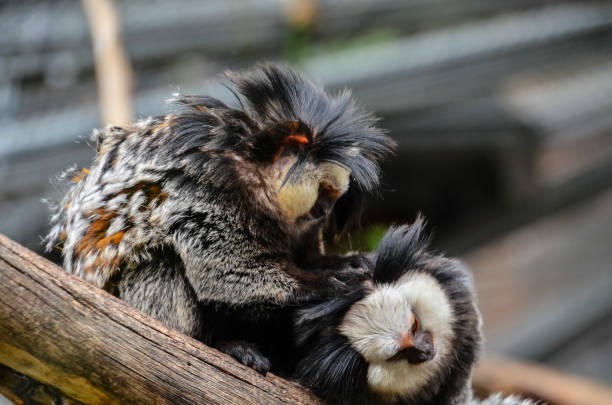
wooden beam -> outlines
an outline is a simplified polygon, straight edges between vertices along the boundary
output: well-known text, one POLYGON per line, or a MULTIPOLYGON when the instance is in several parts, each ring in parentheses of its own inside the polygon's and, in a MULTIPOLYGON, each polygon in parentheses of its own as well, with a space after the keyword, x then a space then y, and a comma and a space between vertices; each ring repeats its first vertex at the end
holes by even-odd
POLYGON ((0 234, 0 363, 45 384, 56 388, 68 397, 89 404, 126 404, 143 402, 161 404, 313 404, 320 403, 314 396, 296 385, 270 374, 263 377, 225 355, 173 330, 109 294, 88 284, 0 234))
MULTIPOLYGON (((295 384, 268 373, 265 378, 223 354, 173 330, 109 294, 88 284, 0 234, 0 364, 0 392, 16 403, 43 403, 50 399, 62 398, 63 403, 112 404, 148 403, 165 404, 321 404, 320 400, 295 384)), ((475 392, 481 397, 500 391, 506 394, 517 393, 543 400, 552 405, 612 404, 612 389, 581 378, 566 376, 544 367, 497 358, 486 358, 477 368, 474 379, 475 392)))
POLYGON ((578 377, 564 375, 545 367, 525 362, 519 362, 497 357, 488 357, 480 363, 474 374, 474 385, 475 393, 482 398, 494 392, 502 392, 507 395, 519 393, 527 397, 545 401, 548 405, 608 405, 612 403, 612 388, 578 377))
MULTIPOLYGON (((81 402, 65 397, 57 388, 42 384, 25 375, 0 364, 0 393, 16 405, 52 404, 73 405, 82 405, 81 402)), ((1 397, 0 403, 3 403, 1 397)))

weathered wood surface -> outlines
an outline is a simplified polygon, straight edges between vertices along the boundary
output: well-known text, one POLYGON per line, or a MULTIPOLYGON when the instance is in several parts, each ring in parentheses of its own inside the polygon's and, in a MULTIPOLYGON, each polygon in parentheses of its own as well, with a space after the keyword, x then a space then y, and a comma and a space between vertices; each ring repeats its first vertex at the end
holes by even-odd
POLYGON ((0 234, 0 363, 60 390, 67 396, 88 404, 122 404, 139 403, 174 404, 309 404, 319 403, 316 398, 296 385, 272 375, 263 377, 221 353, 166 327, 107 293, 92 287, 0 234))
POLYGON ((550 405, 608 405, 612 403, 612 388, 597 384, 582 378, 564 375, 543 367, 528 363, 522 363, 500 358, 488 358, 481 362, 474 375, 474 386, 476 393, 482 396, 486 396, 493 392, 502 392, 506 394, 520 393, 531 398, 543 400, 550 405))

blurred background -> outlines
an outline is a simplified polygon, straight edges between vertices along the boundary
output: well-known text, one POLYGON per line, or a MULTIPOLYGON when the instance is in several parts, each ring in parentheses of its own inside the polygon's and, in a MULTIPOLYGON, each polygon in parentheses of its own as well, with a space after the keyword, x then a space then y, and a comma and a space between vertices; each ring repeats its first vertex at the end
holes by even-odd
MULTIPOLYGON (((288 62, 331 90, 349 86, 360 103, 376 112, 399 146, 396 158, 386 166, 382 193, 369 202, 362 230, 342 245, 370 250, 389 224, 412 220, 419 211, 428 218, 437 249, 462 257, 474 272, 485 322, 487 352, 540 363, 566 373, 610 385, 612 378, 612 1, 480 0, 325 0, 195 1, 128 0, 115 2, 125 53, 131 68, 131 97, 135 118, 164 113, 171 93, 208 93, 233 104, 232 97, 214 78, 227 68, 246 68, 261 60, 288 62)), ((90 28, 81 2, 77 0, 0 1, 0 232, 40 253, 40 239, 47 229, 48 213, 40 199, 59 195, 49 178, 74 164, 87 168, 94 154, 85 139, 101 122, 90 28)))

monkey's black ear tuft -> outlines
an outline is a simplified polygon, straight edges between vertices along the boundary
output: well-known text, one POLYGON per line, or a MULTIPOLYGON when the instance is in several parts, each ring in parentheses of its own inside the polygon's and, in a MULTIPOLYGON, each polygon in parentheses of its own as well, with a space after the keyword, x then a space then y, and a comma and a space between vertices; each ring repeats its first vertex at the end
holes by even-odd
POLYGON ((224 109, 229 110, 230 108, 226 104, 219 100, 215 98, 208 96, 186 95, 180 95, 176 94, 169 102, 177 106, 183 107, 183 109, 189 111, 189 110, 199 112, 206 112, 207 109, 224 109))
POLYGON ((367 293, 364 287, 357 287, 353 290, 340 294, 333 298, 298 310, 295 315, 294 322, 294 328, 297 348, 304 352, 295 368, 293 378, 311 389, 317 394, 333 403, 342 404, 354 404, 357 397, 365 390, 368 365, 365 360, 357 351, 353 349, 346 337, 338 333, 337 327, 351 306, 365 297, 367 293))
POLYGON ((294 152, 298 152, 303 150, 312 144, 313 138, 311 129, 303 123, 299 121, 286 121, 274 125, 266 129, 256 136, 253 147, 256 159, 262 162, 269 163, 276 162, 283 154, 294 152))
POLYGON ((293 378, 303 385, 312 389, 316 394, 334 404, 355 404, 357 399, 364 396, 366 392, 367 382, 366 384, 368 366, 363 357, 351 347, 346 337, 338 334, 322 336, 306 355, 299 361, 293 378))
POLYGON ((419 214, 413 224, 395 227, 391 227, 384 236, 375 250, 373 280, 379 283, 389 283, 394 281, 401 277, 405 272, 421 267, 424 258, 425 249, 429 246, 430 238, 424 233, 425 223, 424 218, 419 214))
POLYGON ((296 312, 294 319, 294 329, 296 333, 296 342, 300 347, 309 343, 316 343, 320 335, 335 330, 339 322, 354 303, 362 299, 366 296, 366 290, 362 287, 355 287, 355 289, 344 294, 339 294, 335 298, 312 305, 301 309, 296 312))

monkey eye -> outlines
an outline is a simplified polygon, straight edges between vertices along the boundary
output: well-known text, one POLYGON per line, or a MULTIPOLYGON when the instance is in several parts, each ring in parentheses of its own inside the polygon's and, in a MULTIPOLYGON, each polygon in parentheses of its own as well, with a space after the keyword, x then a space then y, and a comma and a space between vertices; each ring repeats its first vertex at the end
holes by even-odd
POLYGON ((416 315, 412 314, 411 332, 414 334, 415 333, 419 330, 419 321, 416 315))

